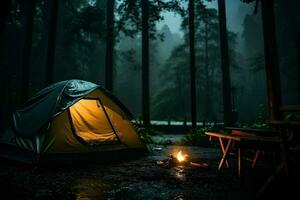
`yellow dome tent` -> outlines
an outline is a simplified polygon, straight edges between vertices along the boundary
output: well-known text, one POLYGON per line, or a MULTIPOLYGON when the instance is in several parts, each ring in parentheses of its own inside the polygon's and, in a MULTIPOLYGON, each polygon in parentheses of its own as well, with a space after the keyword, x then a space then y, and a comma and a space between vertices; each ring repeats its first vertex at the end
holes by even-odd
POLYGON ((86 81, 78 80, 69 80, 56 83, 42 90, 27 102, 24 107, 14 112, 12 126, 5 133, 0 136, 0 156, 7 158, 21 161, 31 163, 46 161, 75 161, 82 158, 87 158, 90 156, 107 160, 112 159, 112 156, 120 157, 125 153, 137 153, 146 152, 146 148, 139 138, 137 133, 131 121, 133 118, 130 113, 118 99, 106 90, 98 85, 86 81))

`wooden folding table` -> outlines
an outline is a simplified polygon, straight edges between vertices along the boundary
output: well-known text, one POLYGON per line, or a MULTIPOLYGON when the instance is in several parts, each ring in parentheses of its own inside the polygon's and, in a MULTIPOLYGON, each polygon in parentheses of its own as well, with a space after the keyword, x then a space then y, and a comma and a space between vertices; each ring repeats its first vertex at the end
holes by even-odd
MULTIPOLYGON (((220 143, 222 154, 222 155, 221 159, 219 163, 218 170, 221 170, 225 163, 226 167, 229 167, 228 159, 231 148, 233 143, 237 144, 235 146, 237 150, 237 175, 242 178, 243 154, 244 149, 252 147, 252 149, 258 150, 264 146, 262 145, 267 143, 278 144, 280 143, 280 138, 276 136, 271 137, 267 136, 261 136, 246 134, 245 135, 241 134, 227 134, 215 132, 205 132, 206 136, 213 137, 218 139, 220 143), (258 145, 261 144, 260 146, 258 145)), ((255 163, 257 159, 258 153, 257 150, 253 160, 252 161, 252 165, 255 164, 255 163)))

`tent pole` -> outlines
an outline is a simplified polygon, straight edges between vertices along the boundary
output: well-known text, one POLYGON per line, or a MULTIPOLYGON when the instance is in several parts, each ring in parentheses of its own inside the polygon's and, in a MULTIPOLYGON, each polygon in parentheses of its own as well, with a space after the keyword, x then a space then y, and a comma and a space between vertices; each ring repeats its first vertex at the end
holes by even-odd
POLYGON ((105 108, 104 105, 103 105, 101 100, 99 99, 101 98, 98 99, 103 110, 106 116, 113 131, 119 141, 121 142, 121 141, 113 126, 113 125, 108 115, 108 113, 107 113, 105 108))

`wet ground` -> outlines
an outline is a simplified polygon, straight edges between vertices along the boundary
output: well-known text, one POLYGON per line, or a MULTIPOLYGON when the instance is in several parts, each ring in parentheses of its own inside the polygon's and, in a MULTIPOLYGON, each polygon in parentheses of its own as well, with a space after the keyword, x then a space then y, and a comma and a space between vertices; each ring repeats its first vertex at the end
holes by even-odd
POLYGON ((37 168, 24 167, 11 164, 1 163, 0 170, 0 199, 4 199, 8 200, 13 199, 54 200, 74 200, 128 199, 172 199, 177 200, 192 199, 212 199, 254 199, 258 188, 264 179, 267 169, 259 166, 255 169, 245 169, 245 185, 241 187, 240 182, 236 175, 234 165, 232 169, 226 169, 219 173, 217 167, 220 156, 219 149, 187 146, 157 146, 152 146, 153 152, 146 156, 130 160, 115 163, 97 164, 89 164, 78 166, 61 166, 37 168), (168 155, 178 151, 181 150, 189 154, 193 162, 203 162, 208 163, 208 167, 177 166, 170 168, 164 168, 156 165, 156 161, 162 159, 166 159, 168 155))

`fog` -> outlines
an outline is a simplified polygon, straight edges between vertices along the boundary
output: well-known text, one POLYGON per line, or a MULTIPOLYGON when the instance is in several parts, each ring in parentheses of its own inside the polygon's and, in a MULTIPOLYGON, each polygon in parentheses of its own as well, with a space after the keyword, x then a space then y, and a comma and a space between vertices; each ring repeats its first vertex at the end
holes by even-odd
MULTIPOLYGON (((173 10, 165 11, 158 9, 153 13, 157 15, 150 19, 150 119, 155 120, 163 120, 190 121, 190 114, 189 58, 187 16, 182 16, 173 10)), ((267 101, 266 76, 264 68, 264 57, 263 38, 260 9, 254 15, 255 3, 247 4, 237 0, 226 0, 226 9, 232 90, 233 108, 239 122, 256 122, 260 116, 267 120, 267 101)), ((106 1, 100 0, 78 0, 74 1, 59 1, 58 17, 55 42, 54 65, 54 82, 70 79, 83 79, 104 86, 105 80, 106 24, 105 17, 106 1)), ((196 10, 196 35, 195 42, 196 50, 197 114, 198 121, 207 121, 222 122, 223 118, 221 69, 217 1, 204 1, 205 11, 211 13, 208 19, 201 18, 202 13, 196 10), (205 34, 205 23, 209 28, 205 34)), ((142 58, 141 29, 140 22, 141 16, 139 4, 135 5, 137 12, 129 15, 124 7, 118 7, 124 1, 118 1, 115 11, 116 20, 115 29, 115 39, 113 61, 113 93, 124 103, 138 120, 142 114, 142 89, 141 62, 142 58)), ((26 5, 18 1, 14 1, 1 38, 1 55, 0 59, 1 69, 1 85, 3 100, 2 114, 8 113, 20 106, 22 71, 24 57, 26 24, 28 20, 28 13, 26 5)), ((282 0, 278 0, 276 6, 276 23, 279 51, 279 61, 281 73, 281 84, 284 103, 290 104, 299 102, 299 85, 297 47, 296 43, 299 32, 299 19, 297 15, 299 4, 291 5, 282 0)), ((50 6, 43 0, 38 0, 34 18, 32 34, 32 47, 30 63, 29 94, 33 95, 45 86, 49 31, 50 6)), ((182 6, 186 10, 187 1, 183 1, 182 6)))

